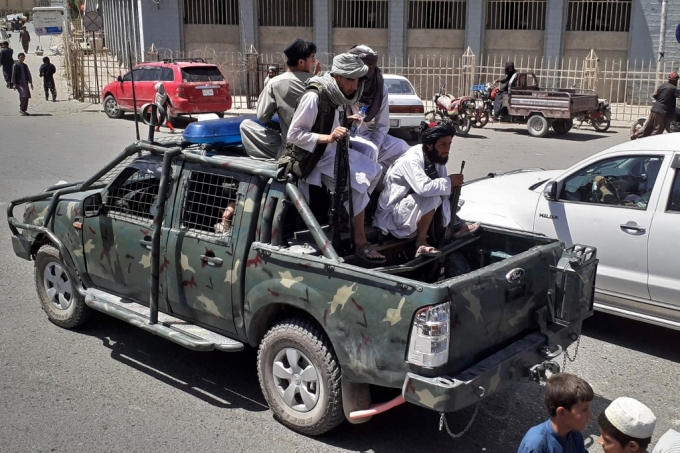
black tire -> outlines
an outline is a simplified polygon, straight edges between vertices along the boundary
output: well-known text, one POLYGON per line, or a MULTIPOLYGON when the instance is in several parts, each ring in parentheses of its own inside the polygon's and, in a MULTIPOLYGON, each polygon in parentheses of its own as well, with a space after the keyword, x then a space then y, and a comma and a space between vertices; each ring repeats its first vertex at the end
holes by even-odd
POLYGON ((220 119, 224 118, 225 114, 224 112, 216 112, 216 116, 217 114, 218 118, 222 118, 220 119))
POLYGON ((535 114, 529 118, 527 124, 527 128, 530 135, 534 137, 544 137, 548 132, 550 125, 546 118, 539 114, 535 114))
POLYGON ((601 132, 606 132, 610 127, 611 122, 610 119, 605 116, 600 116, 600 117, 592 121, 592 123, 591 123, 596 131, 601 132))
POLYGON ((43 245, 36 255, 34 273, 37 293, 42 307, 51 322, 61 327, 69 329, 77 327, 86 322, 93 311, 85 303, 82 297, 77 291, 73 283, 72 278, 57 249, 51 245, 43 245), (54 288, 54 294, 49 293, 54 288))
POLYGON ((552 127, 555 132, 560 135, 564 135, 570 131, 572 125, 572 121, 570 120, 565 120, 561 119, 563 120, 553 120, 552 123, 552 127))
POLYGON ((329 431, 344 421, 341 385, 341 371, 330 341, 318 325, 303 319, 292 319, 279 322, 267 332, 259 347, 257 360, 258 376, 262 391, 275 416, 281 423, 302 434, 313 436, 320 435, 329 431), (286 402, 281 394, 283 385, 287 388, 294 383, 298 389, 311 389, 311 393, 316 394, 316 400, 310 409, 303 399, 302 392, 293 392, 292 402, 296 403, 295 408, 286 402), (316 385, 304 387, 303 372, 294 375, 295 367, 299 368, 306 363, 305 372, 312 365, 316 378, 316 385), (278 368, 292 377, 286 387, 286 379, 273 375, 276 362, 280 364, 278 368), (293 367, 288 359, 290 350, 297 351, 298 360, 293 367), (292 371, 286 371, 286 362, 292 371), (304 404, 306 410, 301 410, 304 404))
POLYGON ((124 113, 117 102, 113 95, 110 94, 105 97, 103 108, 104 106, 104 111, 109 118, 115 119, 119 119, 123 117, 124 113))
POLYGON ((441 116, 438 111, 434 110, 430 110, 430 111, 424 113, 425 121, 429 123, 432 122, 436 121, 441 118, 441 116))
POLYGON ((458 118, 454 121, 454 125, 457 135, 462 136, 467 136, 472 126, 472 121, 470 117, 464 114, 458 118))
POLYGON ((485 110, 480 113, 478 112, 472 124, 472 127, 477 128, 482 128, 488 124, 489 120, 489 115, 488 111, 485 110))

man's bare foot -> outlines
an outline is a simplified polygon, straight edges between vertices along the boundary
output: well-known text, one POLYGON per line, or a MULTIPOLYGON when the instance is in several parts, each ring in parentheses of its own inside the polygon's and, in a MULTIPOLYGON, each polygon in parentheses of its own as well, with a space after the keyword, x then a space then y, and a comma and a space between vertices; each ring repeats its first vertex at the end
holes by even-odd
POLYGON ((459 238, 467 235, 472 233, 477 230, 480 226, 480 222, 476 222, 472 224, 465 223, 462 226, 458 231, 454 233, 454 238, 459 238))
POLYGON ((371 244, 367 242, 367 243, 360 245, 356 245, 356 250, 354 254, 366 261, 374 263, 381 263, 385 262, 385 256, 376 251, 372 249, 371 244))

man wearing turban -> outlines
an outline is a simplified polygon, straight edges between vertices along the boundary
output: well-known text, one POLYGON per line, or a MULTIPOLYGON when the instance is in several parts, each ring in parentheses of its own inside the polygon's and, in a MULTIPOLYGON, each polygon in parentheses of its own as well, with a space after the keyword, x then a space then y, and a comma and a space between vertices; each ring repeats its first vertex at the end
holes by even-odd
MULTIPOLYGON (((334 57, 331 71, 310 79, 305 93, 301 98, 292 120, 288 136, 287 154, 293 156, 300 164, 298 174, 303 192, 306 184, 319 186, 324 185, 333 191, 335 185, 335 154, 338 149, 337 142, 346 138, 348 131, 348 123, 340 124, 340 112, 352 113, 348 107, 355 104, 362 95, 363 83, 359 81, 369 70, 358 56, 346 53, 334 57)), ((355 217, 351 219, 355 235, 355 252, 357 256, 367 262, 380 264, 385 261, 384 256, 372 249, 365 235, 364 226, 364 212, 371 195, 381 176, 381 167, 373 160, 349 147, 349 175, 348 180, 351 185, 351 200, 355 217)), ((351 115, 345 115, 346 120, 356 118, 351 115)))
MULTIPOLYGON (((378 54, 369 47, 363 44, 352 47, 349 53, 359 56, 369 69, 365 78, 364 89, 357 105, 364 105, 366 109, 366 114, 357 136, 351 140, 359 142, 364 141, 374 149, 373 153, 377 161, 382 167, 385 173, 390 165, 410 147, 404 140, 388 135, 390 126, 389 117, 389 107, 388 90, 384 82, 382 74, 378 64, 378 54), (371 131, 368 126, 372 120, 374 124, 371 131)), ((363 150, 357 146, 359 151, 363 150)))
MULTIPOLYGON (((446 165, 452 140, 455 135, 455 130, 451 124, 437 123, 428 124, 424 122, 421 125, 421 144, 409 148, 389 169, 385 177, 385 187, 380 196, 374 223, 385 234, 390 234, 398 238, 416 237, 416 256, 438 256, 441 252, 427 243, 427 236, 437 208, 441 206, 443 226, 448 225, 452 215, 448 201, 453 187, 463 185, 463 174, 447 174, 446 165)), ((476 226, 463 226, 461 233, 473 230, 476 226)))

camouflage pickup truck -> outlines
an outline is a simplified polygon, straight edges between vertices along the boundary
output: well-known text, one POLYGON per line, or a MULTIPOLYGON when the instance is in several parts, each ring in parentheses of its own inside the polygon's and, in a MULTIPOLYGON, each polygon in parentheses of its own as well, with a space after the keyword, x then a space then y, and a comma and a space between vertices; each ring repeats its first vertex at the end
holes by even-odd
POLYGON ((35 283, 42 307, 53 324, 70 329, 83 324, 94 309, 196 351, 240 352, 244 347, 258 348, 257 368, 262 391, 277 419, 294 430, 313 436, 327 432, 346 419, 357 424, 404 401, 444 413, 458 410, 511 387, 520 379, 544 380, 546 371, 560 370, 553 360, 579 337, 582 321, 592 314, 593 286, 597 262, 595 249, 579 246, 566 250, 561 242, 535 234, 485 226, 442 247, 442 257, 414 257, 414 241, 379 238, 377 230, 367 230, 370 239, 388 259, 384 267, 369 269, 328 241, 326 221, 312 211, 324 200, 307 203, 294 183, 277 179, 276 164, 178 141, 170 144, 144 141, 133 143, 104 168, 85 181, 55 185, 41 193, 10 202, 8 216, 15 254, 35 263, 35 283), (371 400, 370 385, 400 389, 390 401, 375 404, 371 400), (21 206, 24 216, 13 216, 21 206))

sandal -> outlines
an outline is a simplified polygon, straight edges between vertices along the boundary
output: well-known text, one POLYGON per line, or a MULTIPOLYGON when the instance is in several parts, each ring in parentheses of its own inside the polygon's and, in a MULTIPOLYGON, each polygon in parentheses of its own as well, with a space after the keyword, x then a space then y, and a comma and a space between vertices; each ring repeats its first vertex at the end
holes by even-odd
POLYGON ((457 239, 473 233, 480 227, 480 222, 476 222, 471 224, 466 223, 462 225, 460 229, 454 233, 454 238, 456 238, 457 239))
POLYGON ((422 256, 429 257, 436 257, 441 256, 442 252, 434 247, 424 244, 426 245, 423 245, 419 246, 416 252, 415 257, 416 258, 422 255, 422 256))
POLYGON ((370 243, 367 243, 361 246, 357 246, 354 254, 365 262, 373 264, 383 264, 386 262, 386 258, 384 256, 380 258, 371 258, 369 255, 373 250, 370 243))

